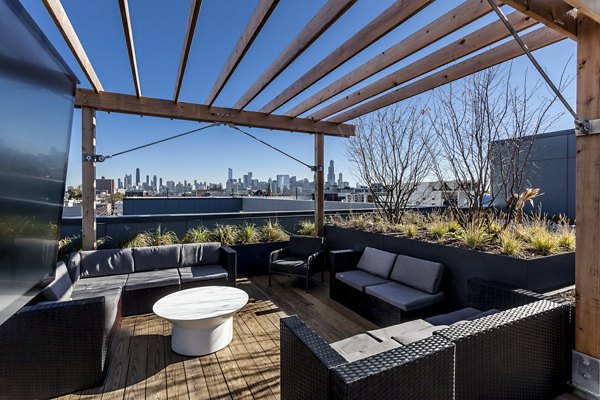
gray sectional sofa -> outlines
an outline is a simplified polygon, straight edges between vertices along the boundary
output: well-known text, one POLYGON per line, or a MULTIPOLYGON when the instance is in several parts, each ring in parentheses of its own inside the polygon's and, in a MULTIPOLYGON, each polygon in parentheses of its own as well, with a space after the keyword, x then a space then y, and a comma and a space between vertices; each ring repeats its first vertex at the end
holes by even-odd
POLYGON ((0 385, 7 398, 48 398, 96 385, 102 377, 105 368, 108 345, 113 332, 118 328, 121 316, 151 312, 154 302, 165 295, 181 289, 210 285, 226 285, 235 286, 236 278, 237 254, 231 249, 216 242, 127 249, 84 251, 73 253, 67 263, 58 262, 54 279, 43 291, 40 301, 25 307, 0 327, 0 351, 3 355, 3 361, 0 365, 0 385))
POLYGON ((439 310, 443 304, 444 294, 440 289, 444 267, 439 263, 384 251, 366 246, 365 251, 341 250, 330 252, 330 297, 340 302, 366 318, 381 326, 386 326, 398 323, 404 320, 439 310))

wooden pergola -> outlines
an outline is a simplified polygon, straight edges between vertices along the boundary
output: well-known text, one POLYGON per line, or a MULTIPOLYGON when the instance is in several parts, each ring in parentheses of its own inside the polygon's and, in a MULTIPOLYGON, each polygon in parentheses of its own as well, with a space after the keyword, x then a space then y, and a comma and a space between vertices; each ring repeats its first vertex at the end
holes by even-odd
MULTIPOLYGON (((207 122, 231 123, 236 125, 302 132, 315 135, 315 220, 318 234, 323 235, 323 151, 325 135, 347 137, 354 135, 354 126, 345 124, 350 120, 522 55, 524 50, 513 40, 494 45, 511 35, 500 20, 487 25, 323 107, 324 102, 484 16, 493 11, 487 0, 465 0, 453 9, 289 109, 279 112, 290 101, 366 48, 434 2, 430 0, 398 0, 257 111, 246 110, 247 105, 254 99, 348 10, 357 0, 329 0, 239 99, 230 108, 214 107, 214 103, 276 7, 279 0, 260 0, 248 23, 204 102, 196 104, 180 102, 179 98, 202 1, 191 1, 173 97, 169 99, 155 99, 142 96, 128 4, 128 0, 119 0, 123 28, 136 95, 105 92, 101 83, 59 0, 42 0, 94 90, 78 89, 75 106, 82 109, 82 149, 84 155, 95 155, 95 110, 207 122), (440 68, 436 73, 421 77, 440 68), (491 49, 479 52, 492 45, 491 49)), ((578 43, 577 98, 577 114, 589 120, 600 119, 600 0, 496 0, 497 5, 507 4, 516 10, 507 17, 515 30, 520 31, 541 25, 520 37, 532 52, 568 38, 578 43)), ((600 134, 577 136, 577 340, 576 350, 596 359, 600 358, 600 246, 596 245, 600 237, 600 134)), ((95 160, 83 161, 83 247, 95 247, 95 160)))

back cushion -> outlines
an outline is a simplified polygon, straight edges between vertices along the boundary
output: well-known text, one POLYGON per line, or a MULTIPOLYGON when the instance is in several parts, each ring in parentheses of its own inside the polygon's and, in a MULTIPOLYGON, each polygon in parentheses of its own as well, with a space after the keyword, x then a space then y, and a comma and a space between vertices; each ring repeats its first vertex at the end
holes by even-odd
POLYGON ((221 244, 218 242, 211 242, 207 243, 199 243, 183 244, 181 247, 181 267, 188 267, 200 265, 219 264, 220 260, 220 252, 221 244))
POLYGON ((73 283, 77 282, 80 276, 81 272, 80 268, 81 258, 81 254, 78 252, 73 252, 70 256, 67 266, 68 271, 70 278, 73 283))
POLYGON ((80 254, 81 259, 80 263, 81 277, 94 277, 130 273, 134 271, 134 262, 131 249, 107 249, 103 250, 82 251, 80 254))
POLYGON ((72 283, 65 263, 61 261, 57 265, 54 280, 47 286, 43 290, 43 295, 47 300, 56 301, 61 301, 68 300, 71 296, 73 289, 72 283))
POLYGON ((357 269, 360 269, 383 278, 388 279, 396 258, 396 254, 392 253, 369 247, 366 247, 357 265, 357 269))
POLYGON ((440 263, 402 255, 398 255, 393 269, 390 278, 395 281, 432 294, 437 293, 441 281, 443 269, 443 265, 440 263))
POLYGON ((167 245, 165 246, 139 247, 133 249, 133 257, 135 261, 135 272, 158 270, 172 268, 176 268, 180 266, 180 259, 181 245, 167 245))
POLYGON ((288 246, 289 252, 290 255, 300 257, 307 257, 322 250, 324 241, 324 239, 319 237, 305 236, 291 236, 288 246))

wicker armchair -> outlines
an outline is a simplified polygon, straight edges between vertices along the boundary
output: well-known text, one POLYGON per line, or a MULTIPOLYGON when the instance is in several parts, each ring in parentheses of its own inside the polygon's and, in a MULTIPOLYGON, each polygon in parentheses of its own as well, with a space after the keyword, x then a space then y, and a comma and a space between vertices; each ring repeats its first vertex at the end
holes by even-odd
POLYGON ((321 237, 303 236, 291 236, 288 247, 271 252, 269 262, 269 286, 271 286, 271 274, 281 274, 305 278, 306 291, 308 294, 310 276, 320 271, 324 281, 324 271, 325 251, 324 249, 325 239, 321 237))

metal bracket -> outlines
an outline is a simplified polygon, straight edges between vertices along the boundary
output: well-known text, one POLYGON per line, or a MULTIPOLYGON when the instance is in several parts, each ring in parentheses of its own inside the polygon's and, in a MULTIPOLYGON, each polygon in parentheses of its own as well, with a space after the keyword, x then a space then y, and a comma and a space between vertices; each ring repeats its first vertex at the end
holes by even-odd
POLYGON ((84 154, 83 157, 83 161, 86 162, 103 162, 107 159, 112 157, 110 156, 99 155, 89 154, 84 154))
POLYGON ((310 166, 310 170, 313 172, 322 172, 324 171, 324 167, 323 165, 320 165, 316 166, 310 166))
POLYGON ((600 360, 582 353, 573 350, 572 355, 572 382, 577 391, 583 393, 585 398, 594 399, 600 399, 600 360))
POLYGON ((583 118, 575 119, 575 130, 576 136, 584 136, 596 134, 600 134, 600 119, 588 120, 583 118))

